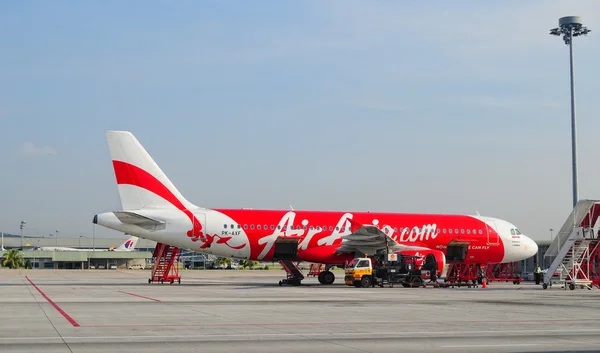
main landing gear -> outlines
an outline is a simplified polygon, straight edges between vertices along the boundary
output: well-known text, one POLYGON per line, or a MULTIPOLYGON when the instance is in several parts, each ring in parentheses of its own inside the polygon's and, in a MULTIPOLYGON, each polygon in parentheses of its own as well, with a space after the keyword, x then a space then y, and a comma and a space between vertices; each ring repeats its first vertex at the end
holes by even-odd
POLYGON ((318 276, 319 283, 326 285, 328 285, 333 284, 335 280, 335 276, 334 273, 328 270, 324 270, 326 271, 321 272, 318 276))

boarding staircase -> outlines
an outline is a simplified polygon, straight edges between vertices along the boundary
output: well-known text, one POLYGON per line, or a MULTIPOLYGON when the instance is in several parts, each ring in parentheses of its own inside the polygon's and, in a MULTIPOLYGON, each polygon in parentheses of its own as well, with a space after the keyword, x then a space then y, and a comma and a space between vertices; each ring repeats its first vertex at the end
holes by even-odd
POLYGON ((597 274, 593 269, 593 258, 597 253, 600 242, 596 223, 600 215, 600 200, 581 200, 577 204, 560 230, 544 255, 546 263, 550 262, 551 264, 544 274, 543 283, 543 289, 551 287, 553 283, 558 283, 573 290, 578 286, 592 288, 592 284, 598 284, 597 274))
POLYGON ((280 259, 279 262, 287 274, 287 278, 279 281, 279 285, 286 284, 296 285, 300 285, 302 280, 304 279, 304 276, 297 266, 292 260, 288 259, 280 259))
POLYGON ((179 265, 180 249, 163 243, 157 243, 153 255, 154 264, 153 264, 151 277, 148 281, 148 283, 157 282, 164 283, 165 281, 172 284, 176 281, 181 284, 181 277, 179 274, 179 265))

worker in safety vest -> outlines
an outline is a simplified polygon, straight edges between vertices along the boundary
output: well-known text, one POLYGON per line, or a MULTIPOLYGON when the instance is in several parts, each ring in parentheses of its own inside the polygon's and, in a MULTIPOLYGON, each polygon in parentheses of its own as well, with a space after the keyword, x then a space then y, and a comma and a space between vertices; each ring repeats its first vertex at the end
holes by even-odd
POLYGON ((534 273, 536 285, 539 285, 541 280, 541 270, 539 266, 540 265, 537 265, 534 271, 534 273))

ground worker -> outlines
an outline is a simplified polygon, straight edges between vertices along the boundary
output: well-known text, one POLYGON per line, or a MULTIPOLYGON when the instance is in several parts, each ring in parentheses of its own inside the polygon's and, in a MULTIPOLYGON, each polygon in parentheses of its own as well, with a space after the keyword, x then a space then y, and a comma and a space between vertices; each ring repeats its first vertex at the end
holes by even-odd
POLYGON ((541 269, 539 265, 537 265, 534 271, 534 273, 536 285, 539 285, 541 280, 541 269))

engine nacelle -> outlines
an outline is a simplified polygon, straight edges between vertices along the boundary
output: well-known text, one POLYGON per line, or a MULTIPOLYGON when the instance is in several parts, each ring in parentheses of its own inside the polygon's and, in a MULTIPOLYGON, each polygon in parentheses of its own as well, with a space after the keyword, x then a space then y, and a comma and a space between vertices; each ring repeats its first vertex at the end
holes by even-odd
POLYGON ((415 264, 419 269, 434 271, 439 278, 443 272, 444 268, 446 264, 446 260, 445 256, 443 252, 438 250, 406 250, 396 253, 399 255, 416 256, 415 264))

